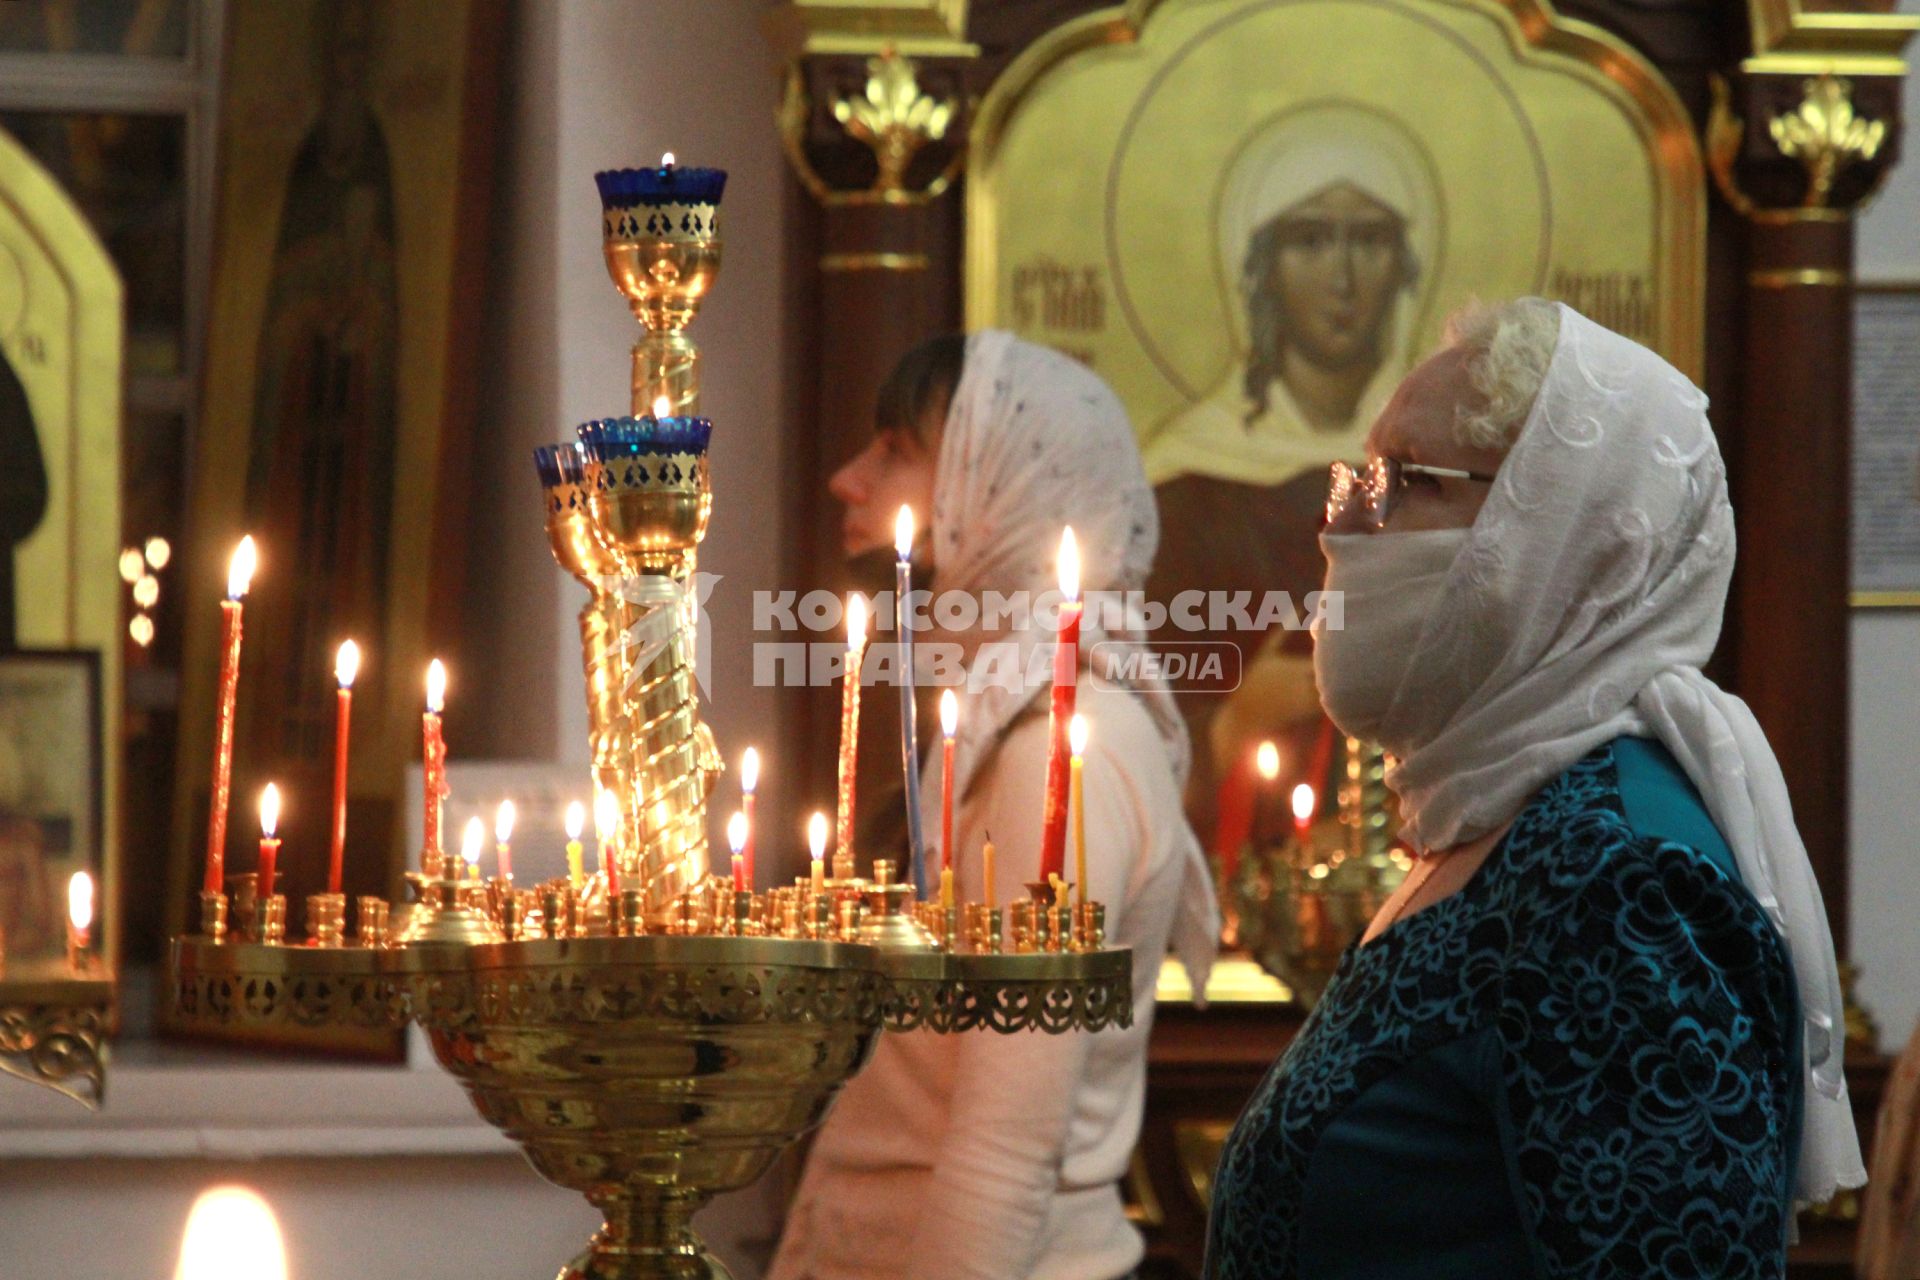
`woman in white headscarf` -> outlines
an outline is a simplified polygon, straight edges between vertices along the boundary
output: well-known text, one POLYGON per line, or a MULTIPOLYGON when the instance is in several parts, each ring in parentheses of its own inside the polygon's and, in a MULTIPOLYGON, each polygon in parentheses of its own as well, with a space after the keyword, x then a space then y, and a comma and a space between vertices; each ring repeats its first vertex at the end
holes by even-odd
POLYGON ((1704 395, 1655 354, 1563 307, 1529 298, 1458 322, 1454 343, 1410 374, 1371 431, 1366 472, 1335 471, 1324 547, 1328 589, 1345 592, 1343 629, 1316 629, 1315 673, 1328 714, 1347 732, 1380 742, 1396 760, 1388 773, 1420 863, 1343 960, 1320 1005, 1249 1104, 1222 1154, 1210 1227, 1209 1277, 1295 1277, 1731 1280, 1781 1276, 1794 1208, 1865 1180, 1841 1071, 1841 998, 1827 921, 1774 756, 1748 708, 1701 674, 1717 638, 1734 556, 1733 519, 1704 395))
MULTIPOLYGON (((839 1100, 813 1147, 771 1274, 779 1280, 959 1280, 1116 1280, 1143 1257, 1142 1241, 1125 1219, 1119 1187, 1140 1128, 1155 975, 1171 940, 1202 983, 1218 927, 1208 875, 1179 803, 1187 756, 1185 735, 1164 686, 1115 684, 1084 665, 1098 645, 1102 658, 1140 643, 1128 620, 1087 611, 1078 703, 1092 730, 1084 778, 1090 896, 1107 904, 1109 941, 1134 949, 1134 1026, 1065 1036, 889 1035, 839 1100)), ((1154 509, 1125 412, 1103 381, 1077 362, 996 331, 933 342, 911 354, 882 395, 875 442, 833 479, 832 490, 848 506, 845 539, 850 554, 886 545, 899 504, 931 505, 932 593, 1029 593, 1038 601, 1054 590, 1061 527, 1075 528, 1087 592, 1136 590, 1144 580, 1158 535, 1154 509)), ((955 761, 957 894, 970 902, 985 897, 980 851, 990 832, 998 851, 998 905, 1009 905, 1038 862, 1053 631, 1016 621, 1000 630, 933 631, 917 643, 956 645, 966 669, 955 761)), ((921 786, 925 830, 939 831, 937 771, 921 786)))

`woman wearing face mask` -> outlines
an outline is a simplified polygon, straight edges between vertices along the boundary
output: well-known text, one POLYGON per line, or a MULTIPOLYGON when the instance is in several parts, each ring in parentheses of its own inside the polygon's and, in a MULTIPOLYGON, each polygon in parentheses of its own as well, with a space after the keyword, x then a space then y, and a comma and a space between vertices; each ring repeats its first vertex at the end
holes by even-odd
MULTIPOLYGON (((1180 806, 1188 743, 1164 686, 1112 684, 1083 664, 1141 643, 1134 621, 1089 608, 1083 625, 1078 703, 1092 730, 1083 779, 1090 896, 1106 903, 1109 941, 1134 949, 1134 1026, 1066 1036, 889 1035, 838 1101, 815 1143, 771 1273, 775 1280, 1026 1280, 1111 1280, 1129 1274, 1144 1252, 1124 1214, 1119 1187, 1140 1128, 1155 976, 1171 939, 1193 971, 1205 974, 1218 928, 1208 874, 1180 806)), ((1045 610, 1063 524, 1075 528, 1088 593, 1137 590, 1144 581, 1159 533, 1152 499, 1124 410, 1103 381, 1077 362, 998 332, 936 340, 910 354, 881 393, 875 441, 832 479, 832 492, 847 506, 843 538, 850 555, 889 545, 899 505, 933 512, 928 546, 933 598, 1026 593, 1045 610)), ((954 770, 956 894, 983 901, 982 841, 996 841, 998 905, 1008 906, 1038 863, 1053 631, 1016 618, 998 629, 922 632, 923 653, 945 645, 965 668, 954 770)), ((921 783, 924 830, 937 833, 941 790, 937 769, 921 783)), ((946 624, 966 615, 932 611, 946 624)))
POLYGON ((1841 1071, 1841 999, 1825 916, 1775 759, 1748 709, 1700 673, 1717 638, 1735 547, 1723 468, 1698 390, 1656 355, 1563 307, 1530 298, 1456 321, 1452 345, 1411 373, 1372 429, 1365 475, 1336 467, 1323 543, 1330 589, 1345 592, 1343 629, 1316 629, 1316 675, 1328 714, 1347 732, 1383 743, 1417 866, 1342 960, 1322 1002, 1246 1108, 1224 1151, 1215 1185, 1206 1273, 1215 1280, 1658 1277, 1662 1280, 1780 1277, 1793 1209, 1865 1180, 1841 1071))

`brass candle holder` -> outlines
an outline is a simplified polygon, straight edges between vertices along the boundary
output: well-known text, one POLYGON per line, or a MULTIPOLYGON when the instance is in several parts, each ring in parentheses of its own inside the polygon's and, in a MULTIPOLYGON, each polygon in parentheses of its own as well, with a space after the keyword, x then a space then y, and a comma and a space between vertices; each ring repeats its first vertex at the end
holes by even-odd
POLYGON ((711 511, 707 421, 698 418, 698 354, 683 333, 719 268, 718 181, 709 171, 661 169, 601 174, 608 269, 646 330, 633 353, 636 410, 665 395, 670 413, 589 423, 578 442, 537 454, 553 554, 592 594, 581 621, 595 782, 616 799, 621 830, 610 834, 617 893, 603 868, 577 887, 565 878, 526 887, 462 879, 457 859, 409 877, 416 899, 391 921, 384 900, 360 897, 355 936, 338 938, 344 903, 308 903, 313 947, 262 944, 285 904, 258 903, 250 877, 234 877, 231 924, 224 894, 203 901, 202 934, 175 940, 169 958, 174 1005, 183 1021, 219 1025, 421 1025, 440 1064, 462 1082, 480 1114, 515 1139, 544 1178, 582 1192, 602 1212, 604 1226, 560 1275, 572 1280, 726 1277, 689 1225, 694 1212, 716 1193, 752 1183, 799 1135, 820 1122, 837 1091, 863 1064, 881 1030, 1090 1032, 1132 1022, 1131 954, 1102 948, 1099 905, 1084 904, 1079 921, 1060 898, 1017 902, 1009 955, 997 905, 920 903, 884 859, 866 881, 836 859, 836 880, 757 893, 707 878, 706 799, 721 766, 695 699, 695 560, 711 511))

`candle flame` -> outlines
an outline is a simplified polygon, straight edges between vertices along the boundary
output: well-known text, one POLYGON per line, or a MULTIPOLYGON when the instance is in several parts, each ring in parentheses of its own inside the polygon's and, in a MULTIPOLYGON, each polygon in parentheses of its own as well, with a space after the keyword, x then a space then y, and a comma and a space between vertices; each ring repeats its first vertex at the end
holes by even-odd
POLYGON ((897 515, 895 529, 895 548, 900 559, 905 560, 910 558, 915 532, 915 518, 912 508, 908 505, 902 505, 897 515))
POLYGON ((731 852, 737 855, 743 851, 748 831, 748 822, 744 812, 736 811, 730 816, 727 826, 727 838, 731 852))
POLYGON ((94 884, 91 876, 84 870, 73 874, 69 881, 68 892, 69 916, 70 922, 75 932, 84 932, 90 927, 94 914, 94 884))
POLYGON ((494 830, 497 844, 504 845, 509 843, 515 825, 517 813, 514 803, 510 798, 501 802, 496 812, 494 830))
POLYGON ((849 595, 846 610, 846 620, 849 651, 858 651, 866 644, 867 623, 867 607, 865 599, 860 593, 856 592, 849 595))
POLYGON ((760 759, 757 750, 749 746, 743 753, 740 769, 741 787, 743 794, 750 796, 755 793, 760 771, 760 759))
POLYGON ((670 399, 664 395, 656 397, 652 403, 652 416, 656 419, 663 419, 672 415, 672 404, 670 399))
POLYGON ((1271 741, 1262 741, 1257 748, 1255 758, 1255 767, 1260 776, 1268 782, 1272 782, 1278 778, 1281 766, 1280 757, 1277 745, 1271 741))
POLYGON ((288 1280, 284 1242, 274 1213, 266 1201, 251 1189, 232 1185, 210 1188, 196 1199, 188 1217, 174 1280, 288 1280))
POLYGON ((602 789, 595 794, 594 813, 596 837, 600 844, 605 845, 611 842, 619 824, 619 812, 617 799, 610 790, 602 789))
POLYGON ((144 557, 148 565, 155 571, 163 570, 170 561, 171 555, 171 546, 167 539, 158 535, 147 538, 143 546, 144 557))
POLYGON ((584 828, 585 818, 585 807, 580 801, 572 801, 566 808, 564 821, 566 834, 570 842, 578 842, 584 828))
POLYGON ((360 654, 357 644, 350 639, 343 642, 337 652, 335 672, 338 687, 342 689, 351 689, 357 676, 360 664, 360 654))
POLYGON ((1301 783, 1294 788, 1291 797, 1292 812, 1297 821, 1306 822, 1314 816, 1316 801, 1314 789, 1310 784, 1301 783))
POLYGON ((119 572, 124 582, 131 586, 139 581, 146 571, 140 551, 132 546, 122 549, 118 562, 119 572))
POLYGON ((257 552, 253 538, 248 534, 242 538, 230 558, 227 595, 230 600, 239 600, 247 594, 257 563, 257 552))
POLYGON ((461 856, 470 868, 477 867, 480 857, 485 835, 485 827, 483 821, 477 816, 469 819, 463 831, 461 851, 461 856))
POLYGON ((1060 591, 1070 601, 1079 600, 1081 565, 1075 535, 1070 525, 1063 530, 1058 561, 1060 591))
POLYGON ((940 700, 940 718, 943 735, 947 738, 953 738, 957 730, 958 707, 957 698, 953 690, 951 688, 943 690, 940 700))
POLYGON ((278 822, 281 811, 281 796, 276 784, 269 782, 263 790, 259 802, 259 814, 263 838, 273 838, 276 834, 278 822))
POLYGON ((661 167, 671 167, 676 164, 675 155, 672 151, 667 151, 663 153, 661 161, 661 167))
POLYGON ((438 714, 444 710, 447 679, 446 670, 442 661, 436 658, 430 662, 426 679, 427 701, 427 711, 438 714))
POLYGON ((824 812, 817 811, 810 816, 808 827, 808 841, 812 860, 816 862, 823 860, 827 841, 828 821, 824 812))
POLYGON ((159 599, 159 580, 150 573, 143 573, 133 585, 131 594, 135 604, 144 609, 153 608, 159 599))
POLYGON ((1071 755, 1077 758, 1083 758, 1087 747, 1089 732, 1087 721, 1083 715, 1075 714, 1070 718, 1068 735, 1071 755))

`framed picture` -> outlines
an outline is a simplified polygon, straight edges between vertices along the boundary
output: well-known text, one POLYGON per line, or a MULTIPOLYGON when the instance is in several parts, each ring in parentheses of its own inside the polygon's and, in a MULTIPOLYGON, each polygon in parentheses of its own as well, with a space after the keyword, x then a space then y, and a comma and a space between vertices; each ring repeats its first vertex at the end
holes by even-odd
POLYGON ((182 731, 169 902, 180 926, 205 849, 220 599, 230 550, 245 532, 256 538, 260 565, 246 599, 227 857, 235 871, 251 868, 254 800, 269 779, 284 795, 281 866, 293 936, 302 929, 304 896, 324 889, 338 645, 353 638, 365 657, 355 689, 345 892, 389 894, 399 881, 404 759, 417 736, 424 668, 457 618, 461 565, 457 495, 474 406, 492 122, 503 8, 496 0, 295 0, 229 7, 203 406, 193 484, 189 618, 183 666, 182 731))
MULTIPOLYGON (((1325 575, 1316 540, 1331 461, 1362 459, 1366 432, 1401 378, 1440 342, 1446 317, 1468 301, 1533 294, 1556 298, 1653 347, 1697 379, 1703 364, 1706 187, 1692 122, 1670 87, 1615 37, 1525 0, 1468 0, 1442 5, 1390 0, 1157 0, 1062 26, 1027 49, 982 100, 972 129, 967 194, 967 311, 969 328, 1004 327, 1084 360, 1114 388, 1132 417, 1159 506, 1162 539, 1147 596, 1170 607, 1187 590, 1258 605, 1283 592, 1298 612, 1325 575)), ((1306 781, 1327 818, 1345 768, 1315 694, 1306 632, 1207 616, 1204 623, 1170 623, 1154 636, 1173 669, 1185 657, 1196 674, 1176 688, 1196 749, 1188 811, 1204 840, 1225 839, 1233 789, 1249 785, 1258 743, 1277 742, 1280 796, 1306 781)))
POLYGON ((1920 366, 1912 357, 1920 345, 1920 282, 1858 285, 1855 300, 1852 521, 1850 602, 1856 607, 1920 608, 1920 366))
MULTIPOLYGON (((41 972, 64 972, 69 881, 75 872, 88 872, 98 885, 109 878, 100 725, 101 665, 99 653, 88 649, 0 652, 0 942, 8 978, 19 979, 41 972)), ((101 892, 95 901, 111 901, 101 892)))

